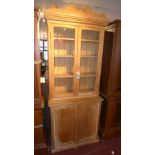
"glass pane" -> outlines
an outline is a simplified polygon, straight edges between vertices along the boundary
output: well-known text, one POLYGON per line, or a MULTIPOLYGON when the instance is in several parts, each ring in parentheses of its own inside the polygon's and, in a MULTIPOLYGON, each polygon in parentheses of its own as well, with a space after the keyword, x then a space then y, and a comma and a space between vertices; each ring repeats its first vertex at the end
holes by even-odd
POLYGON ((44 52, 44 58, 47 62, 48 58, 48 52, 44 52))
POLYGON ((84 93, 89 92, 91 92, 95 90, 95 83, 96 77, 81 77, 80 80, 80 92, 84 93))
POLYGON ((44 47, 47 48, 47 41, 44 41, 44 47))
POLYGON ((54 42, 54 54, 57 55, 73 55, 74 53, 74 41, 72 40, 63 40, 55 39, 54 42))
POLYGON ((54 75, 56 76, 57 75, 61 75, 63 77, 69 75, 71 75, 69 76, 73 75, 73 67, 74 59, 70 58, 66 58, 60 57, 57 58, 58 57, 54 58, 54 66, 55 64, 54 71, 54 75))
POLYGON ((71 55, 73 56, 74 54, 75 45, 74 44, 75 40, 74 42, 75 29, 69 28, 58 27, 54 27, 54 37, 57 37, 54 40, 54 55, 66 56, 71 55))
POLYGON ((96 69, 97 65, 96 67, 97 62, 97 58, 95 57, 83 57, 85 58, 81 58, 80 63, 80 69, 81 75, 84 74, 88 74, 92 75, 96 74, 96 69))
POLYGON ((43 47, 43 41, 41 40, 40 39, 39 46, 43 47))
POLYGON ((81 56, 97 56, 98 54, 98 43, 94 42, 89 42, 85 41, 87 42, 83 41, 82 40, 81 47, 81 56))
POLYGON ((91 40, 99 40, 99 32, 98 31, 88 30, 82 30, 82 39, 91 40))
POLYGON ((56 27, 54 27, 54 37, 65 38, 74 38, 75 34, 75 33, 74 29, 70 28, 56 27))
POLYGON ((43 47, 40 47, 40 51, 43 51, 43 47))
POLYGON ((67 96, 68 94, 68 96, 72 94, 73 94, 73 78, 56 78, 55 81, 55 96, 63 96, 63 95, 67 96))

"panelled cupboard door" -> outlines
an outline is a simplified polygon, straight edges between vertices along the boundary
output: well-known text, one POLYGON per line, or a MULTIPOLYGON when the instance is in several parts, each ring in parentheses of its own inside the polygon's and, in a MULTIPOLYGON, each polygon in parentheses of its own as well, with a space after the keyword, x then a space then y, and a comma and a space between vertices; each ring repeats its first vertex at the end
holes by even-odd
POLYGON ((62 25, 49 23, 48 29, 50 33, 49 56, 49 71, 50 91, 50 95, 57 98, 61 97, 72 96, 76 94, 76 85, 75 72, 76 62, 77 42, 77 27, 69 25, 63 24, 62 25))
POLYGON ((97 126, 98 122, 99 105, 100 104, 96 103, 91 104, 93 103, 89 104, 80 104, 78 107, 78 112, 77 116, 78 120, 77 119, 78 125, 78 132, 77 130, 78 136, 78 143, 85 142, 87 141, 96 139, 97 126))
POLYGON ((52 120, 53 118, 52 125, 52 146, 54 150, 54 151, 67 149, 68 148, 76 147, 77 145, 90 143, 91 142, 97 142, 98 123, 100 111, 100 107, 101 105, 100 101, 88 101, 87 103, 83 103, 83 102, 75 104, 71 104, 67 106, 64 105, 57 107, 52 108, 51 113, 52 111, 52 120))
POLYGON ((75 140, 76 126, 76 107, 72 105, 68 105, 70 106, 63 106, 55 108, 54 113, 55 120, 54 123, 55 123, 54 126, 55 145, 57 149, 61 147, 62 148, 66 146, 73 145, 75 144, 75 140))

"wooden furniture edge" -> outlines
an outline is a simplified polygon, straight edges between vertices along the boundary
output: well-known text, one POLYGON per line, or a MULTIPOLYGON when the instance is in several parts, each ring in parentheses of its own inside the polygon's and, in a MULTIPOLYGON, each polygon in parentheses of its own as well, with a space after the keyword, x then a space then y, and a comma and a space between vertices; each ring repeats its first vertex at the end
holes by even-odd
POLYGON ((93 25, 99 25, 106 26, 108 23, 108 18, 104 15, 106 14, 101 14, 93 11, 89 6, 85 5, 69 4, 69 5, 62 7, 56 7, 56 5, 51 6, 49 9, 45 10, 45 18, 49 20, 51 19, 53 20, 66 21, 78 23, 85 23, 93 25))
POLYGON ((90 104, 94 101, 101 102, 105 100, 101 97, 99 96, 96 97, 82 97, 70 99, 63 99, 55 100, 49 99, 49 101, 48 102, 50 107, 61 106, 62 105, 77 104, 80 102, 88 103, 90 100, 91 103, 90 104))
POLYGON ((55 149, 51 149, 51 152, 54 153, 67 150, 70 149, 76 149, 81 146, 85 146, 86 145, 95 143, 99 142, 99 139, 94 139, 96 140, 93 140, 89 141, 91 140, 84 142, 78 143, 73 145, 71 144, 70 146, 66 146, 62 148, 55 149))

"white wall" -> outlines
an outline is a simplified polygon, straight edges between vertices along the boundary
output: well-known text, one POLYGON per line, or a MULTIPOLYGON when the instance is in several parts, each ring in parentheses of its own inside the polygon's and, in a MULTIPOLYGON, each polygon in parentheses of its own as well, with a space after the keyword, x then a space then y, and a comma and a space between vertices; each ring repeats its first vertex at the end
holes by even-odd
POLYGON ((109 19, 111 21, 117 19, 121 19, 121 0, 77 0, 79 1, 75 0, 37 0, 33 1, 35 2, 35 7, 37 7, 45 9, 49 8, 51 5, 56 4, 56 5, 61 7, 62 6, 67 5, 67 4, 72 2, 78 4, 83 4, 88 5, 94 9, 96 11, 101 13, 105 13, 105 14, 109 19))

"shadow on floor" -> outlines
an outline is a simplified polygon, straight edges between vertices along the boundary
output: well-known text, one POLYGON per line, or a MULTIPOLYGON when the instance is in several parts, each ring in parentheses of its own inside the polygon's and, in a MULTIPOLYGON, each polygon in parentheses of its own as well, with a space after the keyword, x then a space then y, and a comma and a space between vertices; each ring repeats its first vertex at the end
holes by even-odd
POLYGON ((121 155, 121 137, 118 137, 114 138, 110 140, 103 140, 97 143, 84 146, 82 146, 76 149, 72 149, 68 150, 55 153, 49 154, 47 155, 53 155, 51 154, 58 155, 121 155))

